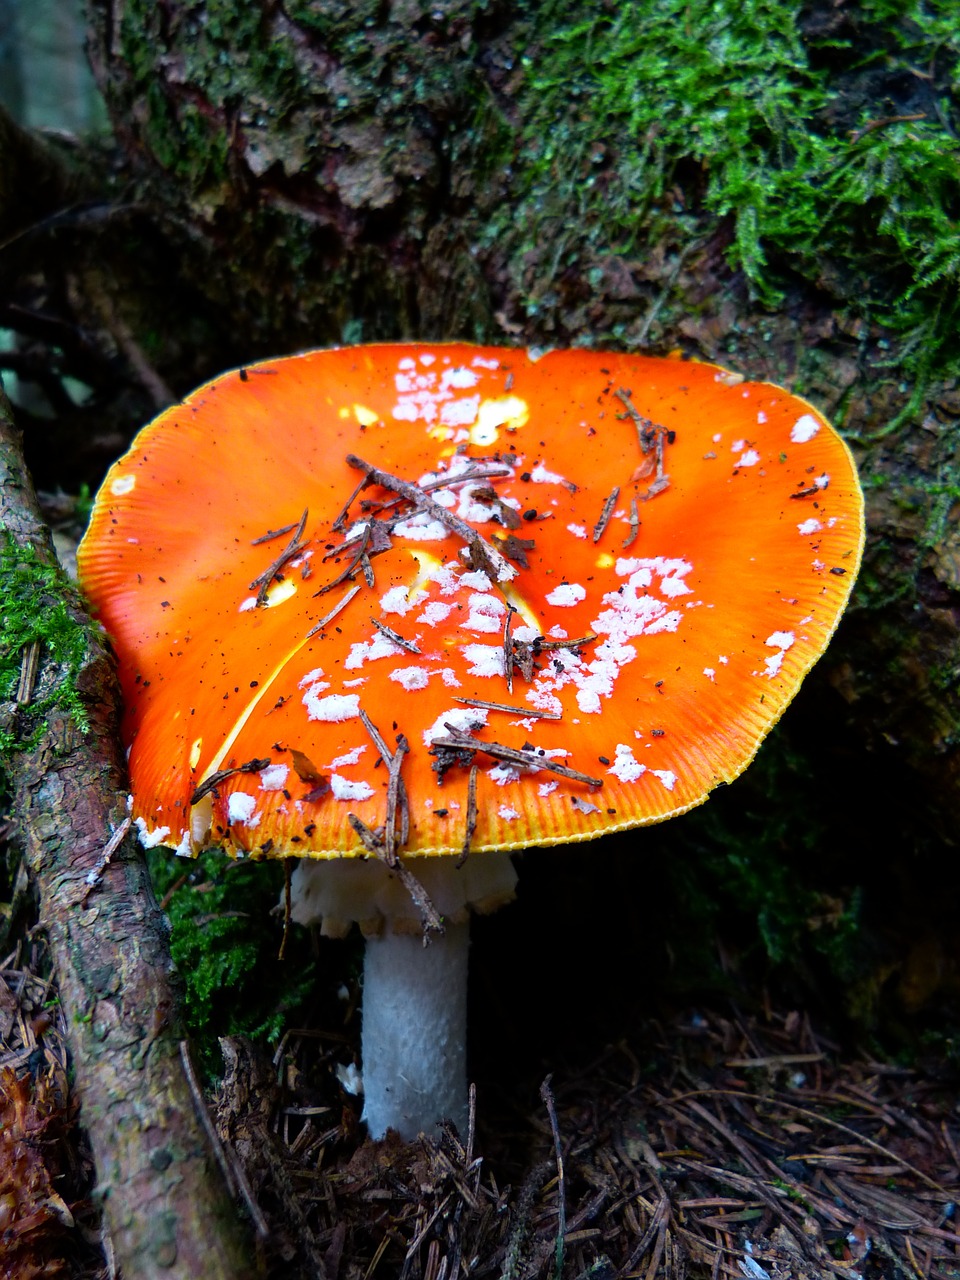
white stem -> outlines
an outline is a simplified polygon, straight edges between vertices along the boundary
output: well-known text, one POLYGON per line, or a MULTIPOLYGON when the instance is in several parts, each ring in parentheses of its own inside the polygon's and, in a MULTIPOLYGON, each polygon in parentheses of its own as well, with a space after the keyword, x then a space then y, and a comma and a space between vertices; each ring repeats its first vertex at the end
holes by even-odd
POLYGON ((466 1042, 466 1012, 469 923, 446 923, 443 936, 434 936, 427 946, 419 935, 386 933, 367 940, 365 953, 362 1028, 362 1068, 365 1100, 363 1115, 372 1138, 381 1138, 390 1127, 408 1141, 421 1132, 434 1137, 437 1121, 449 1118, 465 1136, 467 1123, 466 1042))

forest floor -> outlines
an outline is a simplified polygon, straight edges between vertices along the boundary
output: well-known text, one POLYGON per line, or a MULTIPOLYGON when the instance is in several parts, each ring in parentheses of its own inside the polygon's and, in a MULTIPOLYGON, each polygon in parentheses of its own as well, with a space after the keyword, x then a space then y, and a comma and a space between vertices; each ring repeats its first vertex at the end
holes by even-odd
MULTIPOLYGON (((924 1055, 916 1035, 902 1066, 864 1035, 847 1040, 779 995, 771 1008, 715 995, 696 1004, 674 993, 651 1015, 601 1020, 566 985, 551 948, 550 982, 561 989, 578 1052, 539 1051, 522 1017, 500 1028, 485 981, 486 1028, 471 1133, 415 1143, 369 1142, 336 1068, 355 1051, 356 1035, 328 1012, 311 1031, 288 1021, 274 1046, 236 1036, 222 1042, 228 1071, 216 1091, 197 1082, 194 1098, 220 1132, 223 1164, 254 1238, 263 1276, 336 1280, 454 1280, 459 1274, 517 1280, 670 1280, 960 1277, 960 1109, 956 1065, 924 1055)), ((819 46, 813 69, 797 78, 794 51, 761 32, 738 98, 704 66, 711 46, 665 5, 647 7, 656 76, 638 52, 636 26, 598 6, 592 61, 559 32, 543 37, 550 52, 526 77, 537 108, 515 163, 526 176, 483 229, 487 253, 502 260, 503 331, 566 341, 588 332, 601 342, 673 345, 791 384, 846 427, 869 485, 874 537, 893 548, 861 590, 864 600, 902 590, 893 570, 909 539, 946 619, 960 575, 956 525, 956 192, 955 133, 943 114, 955 62, 956 22, 945 6, 919 6, 908 24, 893 5, 803 5, 806 36, 819 46), (632 170, 581 131, 589 99, 597 138, 615 137, 632 110, 629 134, 647 139, 632 170), (663 246, 647 254, 631 223, 644 182, 664 190, 648 209, 663 246), (910 419, 933 378, 923 425, 902 442, 895 425, 910 419), (693 194, 666 183, 673 148, 683 157, 693 194), (720 229, 701 237, 693 212, 705 201, 720 229), (905 484, 890 483, 883 444, 901 458, 905 484), (513 225, 528 229, 511 256, 497 247, 513 225), (767 283, 765 256, 790 267, 781 285, 767 283), (860 66, 858 22, 878 47, 860 66), (880 336, 877 315, 904 338, 901 348, 880 336), (758 111, 751 98, 758 83, 775 109, 758 111), (665 41, 682 42, 684 57, 664 59, 665 41), (632 247, 611 255, 611 226, 632 247), (599 288, 582 286, 599 263, 599 288), (879 14, 893 34, 876 35, 879 14)), ((101 1280, 114 1274, 65 1041, 64 1013, 14 852, 4 867, 0 968, 0 1280, 101 1280)), ((790 849, 773 829, 755 868, 856 861, 815 884, 846 895, 836 918, 854 921, 853 890, 865 883, 863 926, 888 949, 861 987, 881 992, 912 974, 909 949, 940 947, 931 982, 913 1000, 933 1003, 941 972, 957 987, 956 884, 942 873, 944 848, 919 819, 947 791, 932 748, 919 796, 901 758, 863 749, 858 739, 841 781, 848 814, 825 843, 822 791, 801 792, 782 820, 798 833, 790 849)), ((65 235, 65 284, 30 279, 5 304, 1 320, 19 340, 2 365, 31 385, 18 414, 49 522, 73 534, 84 504, 162 382, 117 318, 113 340, 93 342, 65 235), (119 380, 117 351, 134 351, 133 374, 119 380), (96 392, 75 406, 70 386, 96 392)), ((827 946, 829 929, 807 930, 807 879, 789 879, 774 911, 768 884, 751 900, 726 853, 724 889, 701 888, 699 918, 685 899, 683 939, 706 937, 702 912, 778 915, 789 956, 827 946)), ((892 660, 880 699, 905 713, 873 736, 894 742, 924 688, 948 721, 957 673, 921 647, 903 658, 904 632, 924 636, 907 609, 885 625, 892 660)), ((242 914, 205 884, 195 935, 208 941, 242 914)), ((644 952, 629 971, 631 985, 651 984, 644 952)), ((770 28, 785 27, 794 6, 771 5, 770 28)), ((658 898, 652 857, 641 871, 652 900, 658 898)), ((200 1082, 213 1075, 205 1045, 197 1054, 200 1082)), ((861 610, 857 626, 877 630, 877 611, 861 610)), ((0 859, 16 822, 0 820, 0 859)), ((851 705, 865 695, 836 677, 851 705)), ((553 5, 532 10, 553 23, 553 5)))
MULTIPOLYGON (((820 1033, 802 1012, 677 1009, 671 1017, 642 1024, 630 1036, 532 1086, 529 1070, 515 1080, 505 1058, 495 1087, 481 1082, 467 1135, 446 1131, 435 1141, 366 1140, 358 1120, 359 1102, 346 1093, 333 1065, 344 1030, 289 1030, 273 1054, 243 1038, 222 1041, 228 1071, 213 1099, 196 1090, 197 1107, 209 1107, 222 1141, 222 1164, 255 1240, 262 1276, 354 1280, 394 1277, 435 1280, 459 1275, 587 1280, 747 1277, 751 1280, 818 1280, 822 1277, 941 1280, 960 1275, 960 1233, 955 1216, 960 1184, 960 1128, 954 1080, 931 1069, 901 1067, 840 1046, 820 1033)), ((38 938, 27 936, 2 963, 0 977, 0 1227, 16 1222, 0 1239, 0 1274, 13 1280, 53 1277, 99 1280, 114 1274, 99 1229, 95 1189, 65 1047, 63 1017, 38 938)))

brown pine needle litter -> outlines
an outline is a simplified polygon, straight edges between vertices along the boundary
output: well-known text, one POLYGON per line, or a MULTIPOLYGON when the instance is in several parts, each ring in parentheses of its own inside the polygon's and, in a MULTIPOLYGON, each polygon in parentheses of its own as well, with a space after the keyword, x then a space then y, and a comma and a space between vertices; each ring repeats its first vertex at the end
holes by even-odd
POLYGON ((328 1280, 363 1280, 399 1276, 419 1280, 488 1275, 503 1280, 628 1280, 673 1280, 722 1277, 780 1280, 924 1278, 942 1280, 960 1275, 960 1233, 955 1226, 954 1201, 960 1191, 959 1128, 950 1092, 916 1072, 864 1059, 840 1062, 836 1045, 817 1035, 803 1015, 772 1015, 764 1022, 709 1014, 683 1017, 670 1027, 647 1024, 636 1044, 611 1047, 576 1076, 549 1080, 531 1101, 524 1134, 489 1129, 481 1112, 473 1141, 446 1130, 437 1142, 365 1144, 357 1125, 359 1102, 343 1093, 309 1106, 289 1083, 308 1078, 318 1052, 330 1064, 343 1055, 343 1038, 291 1031, 271 1063, 242 1041, 231 1041, 232 1068, 221 1092, 218 1118, 222 1135, 238 1151, 274 1232, 305 1258, 321 1259, 328 1280), (252 1091, 260 1105, 252 1117, 247 1099, 252 1091))
POLYGON ((51 979, 38 976, 40 946, 35 942, 20 942, 0 963, 0 1276, 13 1280, 56 1279, 77 1276, 91 1277, 104 1275, 97 1211, 93 1198, 93 1166, 77 1126, 77 1103, 71 1094, 69 1064, 64 1039, 63 1015, 51 979))
MULTIPOLYGON (((575 1073, 557 1071, 531 1092, 526 1116, 487 1115, 473 1097, 468 1134, 444 1131, 437 1141, 369 1143, 359 1122, 360 1100, 348 1093, 351 1041, 343 1033, 290 1030, 271 1059, 244 1039, 223 1041, 227 1071, 216 1102, 219 1137, 247 1183, 246 1215, 255 1207, 265 1276, 333 1280, 449 1280, 474 1276, 508 1280, 821 1280, 834 1277, 867 1280, 946 1280, 960 1275, 960 1237, 954 1204, 960 1196, 960 1125, 951 1088, 916 1071, 857 1057, 848 1061, 798 1013, 770 1014, 764 1019, 686 1012, 669 1025, 650 1022, 575 1073)), ((49 981, 37 976, 43 956, 21 946, 0 966, 0 1093, 4 1136, 0 1172, 16 1169, 17 1189, 0 1187, 0 1272, 15 1262, 20 1275, 104 1277, 90 1192, 92 1171, 78 1139, 60 1016, 49 981)))

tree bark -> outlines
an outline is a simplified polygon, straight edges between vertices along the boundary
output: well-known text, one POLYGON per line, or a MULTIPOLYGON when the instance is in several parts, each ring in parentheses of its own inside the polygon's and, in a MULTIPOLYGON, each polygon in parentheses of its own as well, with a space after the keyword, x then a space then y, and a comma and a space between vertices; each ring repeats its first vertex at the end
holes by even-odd
MULTIPOLYGON (((54 591, 41 585, 31 606, 39 615, 63 602, 84 637, 84 653, 73 683, 90 723, 85 734, 70 711, 65 672, 41 649, 34 690, 48 707, 41 719, 24 689, 19 703, 3 707, 5 725, 19 741, 6 760, 25 859, 39 890, 40 916, 57 974, 82 1111, 96 1162, 97 1186, 116 1263, 128 1279, 236 1280, 250 1275, 245 1240, 203 1130, 181 1063, 178 998, 164 927, 135 836, 126 835, 106 861, 103 850, 126 823, 126 787, 117 734, 118 691, 114 666, 101 635, 87 620, 75 590, 64 580, 54 591)), ((42 521, 6 399, 0 393, 0 522, 7 542, 3 553, 24 565, 49 568, 56 564, 49 534, 42 521)))

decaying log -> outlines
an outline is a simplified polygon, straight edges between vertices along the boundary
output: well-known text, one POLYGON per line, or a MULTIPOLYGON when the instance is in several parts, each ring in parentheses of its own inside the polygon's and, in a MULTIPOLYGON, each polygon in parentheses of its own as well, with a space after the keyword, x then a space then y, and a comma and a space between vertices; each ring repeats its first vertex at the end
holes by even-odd
MULTIPOLYGON (((98 1191, 116 1264, 128 1279, 234 1280, 250 1275, 244 1238, 200 1122, 181 1063, 178 997, 162 917, 153 895, 142 854, 126 820, 126 788, 117 734, 118 691, 112 659, 101 637, 86 619, 78 594, 64 581, 55 598, 39 572, 56 564, 49 534, 43 523, 6 399, 0 395, 0 519, 7 556, 38 567, 37 614, 64 601, 74 622, 85 630, 85 652, 73 683, 90 720, 86 734, 80 731, 65 701, 55 698, 38 721, 24 688, 18 702, 0 709, 18 741, 6 760, 25 860, 39 890, 41 924, 46 932, 65 1011, 82 1112, 96 1162, 98 1191)), ((28 677, 37 697, 66 688, 63 672, 41 646, 34 678, 28 677)))

